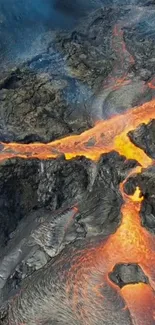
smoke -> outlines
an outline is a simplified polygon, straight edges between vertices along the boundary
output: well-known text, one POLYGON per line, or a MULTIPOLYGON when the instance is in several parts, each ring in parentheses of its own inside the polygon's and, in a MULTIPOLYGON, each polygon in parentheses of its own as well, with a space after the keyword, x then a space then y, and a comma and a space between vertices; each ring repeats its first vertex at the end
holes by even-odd
MULTIPOLYGON (((15 65, 24 59, 28 58, 32 55, 36 55, 37 50, 36 45, 37 44, 36 40, 40 38, 42 34, 50 30, 61 29, 66 30, 74 27, 79 19, 91 9, 95 8, 97 1, 93 5, 93 1, 89 0, 84 1, 80 0, 73 1, 67 0, 65 1, 57 0, 0 0, 0 67, 4 67, 5 63, 8 67, 8 61, 15 65), (35 48, 32 46, 35 41, 35 48)), ((38 46, 39 48, 39 41, 38 46)))
MULTIPOLYGON (((154 38, 155 32, 155 11, 154 6, 147 6, 151 2, 147 0, 73 0, 9 0, 0 0, 0 68, 5 66, 8 70, 8 62, 15 66, 19 63, 37 54, 42 51, 43 45, 40 40, 42 35, 48 31, 53 31, 56 29, 60 29, 65 30, 74 28, 81 18, 92 10, 96 9, 103 6, 126 7, 127 11, 127 15, 118 22, 122 29, 125 28, 132 28, 138 25, 139 27, 139 32, 143 34, 151 34, 154 38)), ((118 103, 118 112, 120 112, 121 108, 127 102, 126 95, 123 96, 123 90, 119 91, 118 94, 119 100, 117 97, 116 90, 114 96, 110 89, 106 90, 102 88, 101 92, 97 97, 92 107, 95 113, 97 105, 98 115, 102 118, 102 114, 106 104, 106 108, 110 111, 108 106, 112 107, 112 113, 117 101, 118 103), (121 99, 123 104, 120 103, 121 99)), ((88 94, 88 98, 90 96, 91 90, 86 86, 77 82, 74 87, 71 85, 72 91, 68 90, 66 96, 68 101, 73 101, 74 105, 75 96, 77 101, 83 100, 81 93, 88 94)), ((132 103, 132 98, 135 96, 135 90, 133 86, 129 85, 124 88, 124 93, 128 94, 128 101, 132 103), (129 100, 130 95, 131 100, 129 100)), ((138 88, 137 81, 136 82, 136 90, 140 93, 141 83, 138 88)), ((86 96, 84 94, 84 102, 86 96)))

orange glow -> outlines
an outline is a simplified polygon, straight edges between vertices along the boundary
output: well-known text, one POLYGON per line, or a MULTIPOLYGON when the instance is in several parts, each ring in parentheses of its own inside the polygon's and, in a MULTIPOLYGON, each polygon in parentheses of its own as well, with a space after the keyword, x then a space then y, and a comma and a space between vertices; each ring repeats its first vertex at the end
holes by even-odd
POLYGON ((121 291, 124 298, 130 311, 131 316, 133 321, 133 324, 138 325, 154 325, 155 323, 155 295, 153 291, 149 285, 144 284, 140 283, 142 284, 129 285, 124 287, 121 291))
MULTIPOLYGON (((84 248, 79 252, 74 251, 72 256, 65 255, 65 262, 63 259, 64 267, 69 263, 69 271, 67 268, 66 293, 68 298, 68 302, 79 320, 81 324, 92 325, 91 312, 91 307, 100 303, 105 311, 110 304, 110 300, 104 291, 110 288, 111 295, 124 300, 126 306, 120 311, 125 313, 127 309, 129 309, 134 325, 151 325, 155 324, 155 298, 153 290, 155 290, 155 236, 148 232, 141 224, 140 211, 142 202, 144 198, 141 194, 140 188, 136 187, 134 194, 130 196, 124 193, 124 184, 127 179, 120 185, 120 191, 122 195, 124 202, 121 208, 121 222, 115 233, 106 238, 102 238, 92 247, 88 247, 84 248), (113 269, 115 265, 121 263, 137 263, 148 277, 150 284, 142 284, 128 285, 121 289, 110 281, 108 275, 113 269)), ((52 142, 47 144, 37 143, 30 144, 2 143, 3 149, 0 154, 0 160, 4 160, 12 157, 33 158, 45 159, 52 158, 56 158, 64 154, 67 159, 71 159, 77 156, 84 156, 96 161, 100 158, 101 154, 110 152, 114 150, 128 159, 133 159, 141 164, 129 173, 128 177, 137 173, 141 173, 142 169, 152 165, 153 161, 144 151, 134 145, 130 140, 128 136, 128 132, 134 130, 142 123, 148 124, 155 116, 155 100, 128 110, 123 114, 114 116, 107 120, 98 121, 95 126, 79 135, 72 135, 52 142)), ((127 50, 123 38, 123 33, 120 26, 116 25, 113 32, 113 47, 118 57, 119 65, 115 67, 107 85, 115 89, 132 81, 127 79, 129 65, 133 64, 134 60, 127 50), (129 62, 126 66, 126 71, 118 79, 118 71, 124 71, 124 63, 129 62)), ((78 207, 74 207, 74 212, 71 217, 73 219, 78 210, 78 207)), ((148 86, 154 89, 155 87, 151 81, 148 86)))
POLYGON ((155 78, 154 78, 149 82, 148 83, 148 87, 152 89, 155 89, 155 78))
MULTIPOLYGON (((79 319, 84 319, 86 324, 92 324, 89 318, 91 302, 93 304, 97 301, 102 302, 102 306, 106 308, 106 297, 103 289, 109 286, 115 295, 117 291, 118 296, 124 298, 126 303, 124 308, 124 312, 129 309, 136 325, 153 325, 152 320, 154 309, 154 293, 149 285, 140 284, 128 286, 121 290, 110 281, 108 275, 115 265, 121 263, 137 263, 141 267, 148 278, 153 289, 155 290, 155 236, 149 233, 141 224, 140 214, 141 203, 144 199, 139 188, 137 186, 134 194, 130 196, 123 192, 124 181, 120 186, 120 190, 124 200, 121 210, 122 218, 121 223, 116 232, 110 236, 106 241, 102 240, 97 246, 90 249, 84 249, 82 255, 74 258, 69 273, 69 277, 67 285, 67 292, 73 291, 72 307, 75 313, 77 313, 77 306, 79 306, 79 302, 82 298, 82 304, 79 319), (146 320, 142 322, 144 313, 148 314, 150 308, 150 313, 147 324, 146 320), (137 288, 137 297, 135 294, 135 306, 130 298, 134 296, 135 288, 137 288), (140 295, 144 296, 139 303, 138 299, 140 295), (94 282, 93 273, 97 274, 94 282)), ((107 152, 114 150, 124 155, 128 158, 135 159, 141 164, 130 172, 128 177, 137 173, 141 173, 143 167, 147 167, 152 164, 152 160, 140 149, 130 142, 127 133, 137 127, 142 123, 147 123, 155 117, 155 101, 152 101, 118 116, 116 116, 108 120, 97 123, 93 129, 84 132, 81 136, 67 138, 71 140, 70 148, 75 145, 76 147, 82 145, 84 154, 92 159, 97 159, 102 152, 107 152), (83 146, 91 137, 96 138, 96 144, 90 149, 83 146), (101 131, 103 140, 101 141, 101 131)), ((62 149, 64 139, 60 145, 62 149)))
POLYGON ((141 197, 141 192, 139 188, 140 187, 136 187, 135 193, 131 196, 131 200, 134 202, 142 202, 144 198, 143 197, 142 195, 141 197))
MULTIPOLYGON (((116 295, 117 299, 125 299, 126 304, 122 312, 125 313, 128 307, 136 325, 153 325, 152 320, 154 309, 154 296, 149 286, 147 285, 128 286, 121 290, 110 281, 108 275, 115 265, 121 263, 138 263, 148 277, 150 282, 151 287, 155 290, 155 236, 151 234, 141 225, 141 221, 139 213, 143 198, 139 188, 137 187, 133 196, 128 196, 123 189, 125 181, 120 185, 120 191, 124 200, 121 210, 122 218, 121 223, 116 232, 108 237, 106 240, 102 240, 92 248, 86 248, 82 250, 81 254, 68 257, 72 259, 70 268, 67 272, 66 294, 68 299, 72 293, 72 299, 68 300, 72 309, 81 323, 91 325, 91 306, 100 303, 106 311, 106 307, 109 302, 105 292, 107 287, 111 289, 111 295, 116 295), (150 313, 147 324, 143 319, 144 309, 147 314, 150 307, 150 313), (138 299, 138 293, 145 297, 139 303, 138 299), (131 303, 134 296, 134 300, 135 304, 131 303), (137 290, 135 294, 135 287, 137 290)), ((37 157, 41 159, 55 158, 64 153, 67 160, 77 156, 83 155, 93 160, 99 159, 100 155, 114 150, 128 159, 136 159, 141 165, 130 171, 128 177, 136 173, 140 173, 142 169, 149 166, 154 162, 143 151, 132 144, 127 134, 130 131, 135 129, 142 123, 149 123, 155 116, 155 100, 129 110, 125 113, 97 123, 93 128, 79 135, 74 135, 46 144, 35 143, 31 144, 3 143, 3 150, 0 156, 0 160, 12 157, 16 157, 33 158, 37 157), (89 145, 92 138, 95 139, 94 144, 89 145)), ((74 207, 74 213, 78 212, 78 207, 74 207)), ((68 263, 66 258, 65 263, 68 263)))
POLYGON ((155 291, 155 236, 151 235, 146 229, 141 226, 139 212, 141 203, 139 199, 140 190, 137 188, 134 195, 130 197, 126 196, 126 200, 121 209, 122 217, 122 221, 120 226, 114 234, 110 235, 107 241, 102 241, 93 248, 84 249, 81 255, 73 257, 70 269, 68 274, 67 291, 68 296, 72 290, 73 292, 71 306, 76 314, 79 309, 79 301, 82 301, 79 319, 83 319, 85 324, 91 324, 91 320, 89 316, 91 313, 90 306, 96 304, 102 304, 104 310, 109 302, 106 293, 104 296, 104 288, 109 287, 112 295, 116 295, 123 298, 125 301, 124 313, 128 308, 134 320, 134 325, 153 325, 153 322, 155 314, 155 297, 153 291, 153 288, 155 291), (147 284, 128 285, 121 289, 111 282, 108 275, 113 269, 115 265, 121 263, 137 263, 143 270, 145 274, 149 279, 152 288, 147 284), (146 314, 148 318, 148 322, 146 322, 146 314))
POLYGON ((142 123, 147 123, 155 117, 155 99, 150 102, 146 103, 141 106, 129 110, 125 113, 118 116, 113 117, 108 120, 98 122, 93 128, 86 131, 79 135, 72 135, 62 139, 46 144, 37 143, 25 145, 27 144, 8 143, 8 144, 3 143, 4 148, 0 155, 0 160, 12 157, 35 158, 45 159, 57 157, 64 153, 67 160, 77 156, 84 156, 93 160, 98 160, 101 154, 109 152, 113 150, 117 151, 119 154, 123 155, 128 159, 136 159, 144 168, 151 164, 151 159, 139 148, 132 144, 127 135, 128 132, 135 129, 142 123), (93 138, 95 140, 93 145, 89 145, 89 141, 93 138))

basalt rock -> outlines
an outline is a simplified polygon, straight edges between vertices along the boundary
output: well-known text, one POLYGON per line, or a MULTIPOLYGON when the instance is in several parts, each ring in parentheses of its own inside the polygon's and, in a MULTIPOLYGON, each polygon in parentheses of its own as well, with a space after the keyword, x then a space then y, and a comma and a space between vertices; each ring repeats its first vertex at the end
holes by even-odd
POLYGON ((120 209, 123 202, 119 190, 119 184, 124 180, 127 175, 129 171, 137 165, 136 161, 132 160, 126 161, 124 157, 115 152, 113 152, 106 154, 102 155, 97 165, 95 174, 94 183, 91 189, 83 196, 83 200, 78 204, 80 213, 78 222, 83 225, 86 230, 86 236, 90 238, 95 235, 96 236, 99 234, 108 235, 113 232, 115 232, 121 221, 120 209), (117 168, 113 169, 114 164, 117 168))
POLYGON ((48 259, 57 255, 68 245, 78 240, 95 240, 101 235, 106 237, 110 234, 115 232, 121 221, 121 215, 120 211, 122 203, 122 199, 119 190, 119 185, 125 178, 131 169, 138 164, 134 161, 126 161, 125 157, 121 156, 115 152, 102 155, 98 163, 94 163, 85 158, 78 158, 68 161, 63 158, 55 160, 47 160, 41 161, 37 159, 10 159, 1 164, 1 211, 4 211, 1 215, 1 254, 0 272, 1 276, 0 287, 0 300, 6 300, 9 294, 22 285, 23 279, 47 263, 48 259), (116 168, 113 167, 115 163, 116 168))
POLYGON ((7 142, 22 142, 26 143, 35 142, 48 142, 74 132, 78 133, 91 126, 91 122, 87 114, 85 108, 80 117, 77 115, 73 114, 74 106, 78 102, 78 98, 76 99, 74 104, 72 104, 67 97, 68 92, 71 91, 72 85, 72 80, 68 79, 68 81, 65 77, 51 76, 45 74, 37 74, 32 71, 26 70, 23 67, 23 70, 17 70, 9 75, 3 80, 1 80, 0 87, 0 141, 7 142), (70 118, 71 112, 74 117, 70 118))
POLYGON ((51 261, 41 269, 36 272, 30 277, 25 280, 22 286, 22 291, 18 293, 14 301, 10 301, 3 309, 2 318, 3 316, 2 324, 12 324, 16 321, 20 323, 24 321, 30 324, 37 323, 38 319, 42 324, 62 324, 66 325, 70 322, 75 325, 80 325, 79 312, 85 309, 89 322, 96 325, 98 324, 115 325, 116 323, 123 324, 132 325, 132 321, 128 309, 124 310, 125 305, 122 297, 115 293, 115 291, 109 288, 105 287, 103 292, 101 290, 100 298, 103 297, 107 289, 108 299, 104 299, 104 304, 98 304, 98 301, 95 296, 90 293, 88 288, 88 296, 89 306, 83 295, 78 296, 77 297, 77 305, 75 305, 75 312, 72 308, 72 304, 76 293, 80 293, 83 288, 79 286, 79 283, 85 286, 85 282, 78 271, 82 271, 84 265, 84 274, 88 276, 89 285, 96 284, 96 275, 98 277, 98 270, 94 267, 89 270, 89 267, 85 261, 82 262, 83 254, 89 248, 91 251, 92 245, 95 247, 95 243, 91 244, 85 241, 77 241, 65 248, 59 256, 51 261), (43 290, 44 299, 40 298, 40 289, 43 290), (75 266, 74 273, 71 273, 69 269, 75 266), (76 279, 79 274, 78 281, 83 281, 76 284, 76 279), (76 261, 79 263, 77 268, 76 261), (66 292, 69 294, 68 299, 66 292), (100 309, 96 308, 97 305, 100 309), (40 306, 38 310, 38 305, 40 306))
POLYGON ((155 120, 153 120, 148 124, 143 124, 139 126, 136 130, 132 131, 129 132, 128 135, 131 141, 137 146, 144 150, 147 155, 149 156, 153 159, 155 159, 155 120))
POLYGON ((119 264, 115 266, 113 270, 109 275, 110 280, 112 281, 121 288, 126 285, 129 284, 133 284, 141 282, 142 283, 148 283, 148 279, 143 272, 140 266, 136 264, 119 264))
POLYGON ((131 25, 129 20, 129 26, 124 27, 125 33, 124 35, 126 44, 128 49, 130 49, 130 53, 134 55, 135 63, 133 67, 132 67, 136 75, 140 75, 143 80, 147 80, 154 75, 155 71, 154 64, 154 55, 155 51, 154 36, 154 1, 150 2, 144 1, 144 5, 147 4, 143 8, 137 7, 140 15, 141 13, 141 20, 137 23, 136 19, 131 20, 131 25))
MULTIPOLYGON (((128 58, 124 57, 122 62, 122 57, 113 43, 115 37, 114 32, 114 28, 121 20, 122 27, 119 32, 123 31, 128 16, 132 14, 132 9, 124 6, 120 7, 107 5, 102 8, 95 11, 89 17, 85 17, 79 26, 75 27, 72 31, 63 33, 54 33, 49 31, 43 35, 42 43, 47 45, 35 55, 22 65, 5 74, 5 79, 1 78, 0 85, 0 141, 9 142, 22 142, 26 143, 35 142, 48 142, 65 136, 69 134, 79 133, 91 127, 93 124, 94 119, 106 118, 110 116, 121 112, 138 104, 150 100, 152 96, 153 89, 145 88, 145 83, 151 79, 153 71, 153 61, 148 68, 143 64, 137 65, 129 62, 128 58), (123 75, 126 70, 126 79, 132 80, 132 83, 121 85, 116 89, 110 86, 103 91, 107 78, 111 78, 110 73, 114 74, 118 68, 115 79, 123 75)), ((126 27, 125 40, 127 44, 127 51, 125 55, 133 54, 133 61, 136 56, 137 51, 142 51, 134 46, 135 38, 126 27)), ((148 40, 149 46, 144 45, 148 51, 152 61, 153 53, 152 42, 148 40)), ((124 39, 121 35, 116 35, 119 39, 121 49, 124 39)), ((144 56, 142 52, 142 60, 144 56)))
POLYGON ((8 239, 10 233, 14 231, 19 221, 30 212, 39 208, 44 207, 54 210, 67 205, 68 204, 72 205, 78 197, 81 197, 86 190, 89 184, 89 167, 92 164, 85 158, 74 159, 71 161, 67 161, 63 158, 56 160, 48 160, 40 161, 37 159, 29 159, 27 160, 14 158, 0 163, 0 197, 1 195, 0 203, 1 207, 0 218, 1 227, 0 236, 0 244, 3 245, 8 239))
MULTIPOLYGON (((130 34, 131 26, 139 23, 133 19, 130 26, 130 17, 135 14, 133 7, 127 7, 123 6, 118 8, 116 3, 116 7, 106 5, 101 9, 99 9, 82 22, 81 25, 76 27, 73 32, 65 33, 60 33, 55 40, 54 48, 60 52, 65 59, 65 63, 69 72, 70 76, 75 77, 90 87, 92 91, 92 97, 89 106, 89 111, 95 119, 105 118, 123 111, 140 103, 151 100, 152 96, 152 89, 145 88, 145 84, 153 75, 151 68, 146 69, 142 64, 137 66, 137 60, 134 64, 138 50, 135 46, 135 53, 132 46, 134 39, 130 34), (132 80, 132 82, 121 84, 115 89, 109 83, 114 77, 116 80, 132 80), (126 52, 119 54, 119 51, 114 44, 116 37, 120 43, 119 49, 123 48, 123 41, 127 42, 126 52), (114 27, 120 24, 119 30, 114 36, 114 27), (128 28, 123 27, 127 25, 128 19, 130 28, 128 34, 128 28), (125 31, 125 37, 120 35, 125 31), (104 88, 106 81, 108 86, 104 88), (130 55, 131 60, 127 58, 130 55), (121 77, 119 78, 122 69, 121 77)), ((149 53, 155 52, 150 41, 150 49, 149 53)), ((141 9, 135 6, 135 11, 141 9)))
POLYGON ((89 86, 93 86, 96 79, 98 79, 99 83, 107 76, 112 69, 113 57, 113 51, 110 45, 110 40, 112 32, 111 28, 118 18, 118 17, 114 15, 114 11, 110 8, 106 8, 104 9, 100 9, 94 13, 91 17, 85 20, 81 27, 78 26, 72 33, 60 34, 57 37, 56 41, 55 46, 64 56, 66 60, 68 66, 72 75, 77 77, 81 80, 87 82, 89 86))
POLYGON ((155 167, 153 166, 145 170, 140 174, 138 174, 133 177, 129 177, 124 187, 126 192, 131 195, 134 193, 136 186, 139 186, 141 192, 144 197, 144 201, 142 202, 141 211, 140 216, 141 214, 141 221, 143 226, 147 228, 149 232, 155 233, 155 194, 154 196, 155 190, 155 167))

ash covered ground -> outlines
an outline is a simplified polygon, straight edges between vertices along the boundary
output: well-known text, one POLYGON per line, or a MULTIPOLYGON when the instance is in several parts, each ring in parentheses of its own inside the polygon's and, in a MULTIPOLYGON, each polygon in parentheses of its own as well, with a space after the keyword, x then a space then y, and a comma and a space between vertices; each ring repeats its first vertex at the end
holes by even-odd
MULTIPOLYGON (((128 176, 139 164, 138 159, 127 159, 114 150, 103 154, 97 162, 80 155, 67 161, 63 154, 56 159, 42 159, 34 158, 34 152, 26 159, 17 156, 19 152, 13 151, 14 158, 10 158, 8 149, 6 160, 1 158, 6 143, 47 143, 71 135, 79 134, 93 127, 98 120, 105 120, 114 115, 125 113, 129 109, 154 99, 155 93, 155 1, 132 1, 127 3, 119 1, 86 1, 85 6, 80 0, 73 3, 69 1, 64 5, 63 0, 47 1, 45 8, 41 0, 33 4, 16 1, 9 2, 0 0, 0 37, 1 43, 0 64, 1 68, 0 89, 0 251, 0 298, 1 324, 33 325, 37 324, 114 325, 140 325, 143 318, 145 325, 154 325, 153 318, 132 312, 123 295, 118 293, 108 282, 104 285, 99 261, 95 259, 94 250, 102 241, 105 246, 110 237, 117 232, 122 222, 122 208, 124 200, 120 187, 121 183, 126 180, 124 187, 125 195, 132 195, 138 186, 144 199, 140 208, 140 224, 154 240, 155 230, 155 168, 153 163, 147 168, 142 169, 141 173, 128 176), (100 297, 91 298, 91 283, 96 284, 102 284, 99 293, 100 297), (83 283, 89 283, 86 291, 82 290, 83 283), (87 277, 90 268, 91 282, 87 277), (103 306, 99 299, 105 299, 103 306), (15 302, 12 307, 12 298, 15 302), (84 264, 87 257, 88 263, 84 264), (73 305, 68 302, 73 301, 73 305)), ((146 288, 153 288, 154 280, 135 259, 127 264, 122 258, 108 273, 109 281, 120 290, 130 285, 142 284, 146 288)), ((155 118, 148 123, 143 123, 128 133, 128 138, 136 147, 141 149, 153 161, 155 157, 155 118)), ((91 138, 88 145, 93 150, 94 142, 91 138)), ((151 305, 155 306, 153 297, 151 305)), ((153 253, 155 244, 151 248, 153 253)), ((107 255, 107 259, 114 258, 107 255)))

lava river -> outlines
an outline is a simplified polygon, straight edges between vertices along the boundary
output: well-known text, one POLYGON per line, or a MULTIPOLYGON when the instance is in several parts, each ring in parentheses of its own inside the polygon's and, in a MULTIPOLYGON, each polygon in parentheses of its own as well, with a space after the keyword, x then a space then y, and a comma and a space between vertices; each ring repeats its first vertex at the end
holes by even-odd
MULTIPOLYGON (((93 306, 106 303, 106 294, 107 290, 111 290, 115 300, 122 299, 126 304, 121 307, 121 312, 129 311, 133 325, 151 325, 155 324, 155 236, 141 226, 140 211, 143 198, 140 194, 140 190, 138 187, 133 195, 129 196, 125 193, 123 187, 124 183, 120 185, 120 190, 124 200, 121 210, 122 216, 121 223, 116 232, 107 238, 109 239, 101 241, 96 247, 84 249, 80 255, 71 257, 72 262, 67 275, 66 295, 69 297, 71 290, 73 294, 73 298, 69 305, 77 316, 81 324, 94 325, 93 320, 89 317, 91 302, 93 306), (108 274, 113 270, 114 266, 120 263, 137 263, 141 268, 149 280, 149 284, 141 283, 126 285, 121 289, 111 281, 108 274), (98 273, 92 281, 94 267, 98 273)), ((135 159, 141 165, 132 171, 132 175, 136 173, 141 173, 142 168, 146 168, 154 163, 142 150, 134 145, 130 140, 128 136, 128 132, 134 130, 142 123, 148 124, 155 116, 155 99, 140 106, 130 109, 123 114, 114 116, 106 120, 97 122, 95 126, 79 135, 72 135, 52 142, 47 144, 37 143, 29 144, 7 143, 1 143, 0 161, 14 157, 47 159, 54 158, 65 155, 66 159, 71 159, 78 156, 84 156, 90 159, 97 161, 102 153, 107 153, 114 150, 128 159, 135 159)), ((120 64, 126 60, 127 67, 133 63, 133 59, 128 53, 125 46, 122 42, 122 34, 117 25, 114 30, 115 42, 112 46, 118 54, 122 43, 122 52, 125 56, 119 59, 120 64)), ((129 82, 126 77, 126 72, 124 77, 119 79, 119 81, 114 80, 114 87, 129 82)), ((106 317, 108 317, 105 309, 105 317, 102 324, 106 324, 106 317)), ((148 86, 154 88, 153 84, 149 83, 148 86)), ((125 325, 124 322, 117 325, 125 325)), ((114 75, 118 76, 117 70, 114 75)), ((96 307, 96 314, 97 312, 99 307, 96 307)), ((20 318, 20 322, 25 320, 20 318)))
MULTIPOLYGON (((92 299, 103 299, 104 306, 104 292, 109 288, 125 301, 124 313, 127 307, 132 318, 133 325, 151 325, 155 324, 155 236, 149 233, 145 228, 141 226, 140 214, 141 203, 143 198, 140 194, 140 189, 136 188, 134 195, 128 196, 123 189, 124 182, 120 186, 120 190, 124 200, 121 210, 122 216, 121 224, 115 233, 109 236, 106 241, 102 241, 94 248, 83 250, 83 254, 78 257, 73 257, 74 262, 71 266, 68 272, 68 277, 66 292, 68 296, 71 289, 73 292, 73 298, 71 304, 71 308, 80 318, 81 324, 92 324, 87 314, 89 314, 90 296, 87 292, 91 290, 92 299), (140 283, 124 286, 122 289, 115 285, 109 278, 109 274, 117 263, 137 263, 141 268, 149 280, 149 284, 140 283), (93 273, 94 264, 98 272, 98 277, 94 285, 90 279, 90 269, 93 273), (83 303, 80 312, 80 317, 77 311, 77 306, 79 301, 79 285, 80 287, 80 297, 83 297, 83 303)), ((53 142, 48 144, 35 144, 23 145, 12 143, 6 144, 2 144, 3 148, 0 159, 4 159, 16 156, 27 158, 32 157, 45 158, 55 158, 61 154, 65 154, 66 158, 70 159, 76 156, 83 155, 93 160, 97 160, 102 153, 109 152, 114 149, 120 154, 126 156, 127 159, 136 159, 141 165, 133 170, 132 175, 141 172, 142 168, 146 168, 154 163, 140 148, 139 150, 130 140, 128 136, 128 132, 136 128, 142 123, 147 123, 155 117, 155 100, 152 101, 132 109, 121 115, 112 117, 108 120, 99 122, 91 129, 79 135, 70 136, 53 142)))

